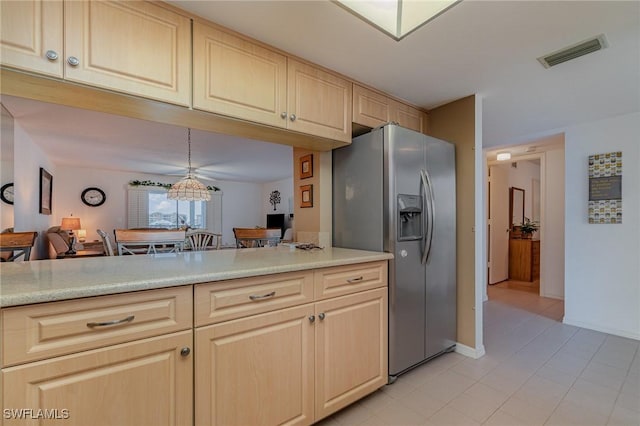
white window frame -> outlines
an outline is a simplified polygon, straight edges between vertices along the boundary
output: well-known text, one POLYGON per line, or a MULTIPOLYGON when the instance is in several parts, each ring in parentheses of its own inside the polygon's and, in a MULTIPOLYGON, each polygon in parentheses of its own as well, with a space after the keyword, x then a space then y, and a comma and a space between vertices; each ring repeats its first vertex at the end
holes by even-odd
MULTIPOLYGON (((134 228, 144 228, 149 227, 149 193, 167 192, 167 190, 161 187, 151 187, 129 187, 127 195, 127 226, 129 229, 134 228)), ((216 233, 222 233, 222 191, 211 191, 211 200, 206 203, 206 230, 216 233)))

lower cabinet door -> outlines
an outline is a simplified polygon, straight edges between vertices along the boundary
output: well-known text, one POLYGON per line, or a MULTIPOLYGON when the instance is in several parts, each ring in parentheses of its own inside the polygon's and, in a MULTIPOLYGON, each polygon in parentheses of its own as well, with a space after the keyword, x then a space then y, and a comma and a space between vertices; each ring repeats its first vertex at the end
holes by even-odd
POLYGON ((119 426, 166 425, 190 425, 193 421, 192 399, 193 395, 193 377, 192 330, 181 332, 44 360, 9 368, 2 371, 4 425, 40 425, 57 424, 85 426, 115 425, 119 426))
POLYGON ((196 329, 195 339, 196 353, 195 401, 196 425, 307 425, 313 423, 314 325, 313 303, 230 321, 196 329))
POLYGON ((316 421, 329 415, 354 402, 386 384, 388 380, 387 349, 387 288, 384 287, 351 295, 329 299, 316 304, 316 377, 315 390, 316 396, 315 417, 316 421))

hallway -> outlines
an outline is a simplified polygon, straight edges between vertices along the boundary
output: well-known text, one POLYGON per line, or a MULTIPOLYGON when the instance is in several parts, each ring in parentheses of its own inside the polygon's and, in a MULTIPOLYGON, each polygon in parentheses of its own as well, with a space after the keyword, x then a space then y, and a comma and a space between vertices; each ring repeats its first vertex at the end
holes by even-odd
MULTIPOLYGON (((488 294, 489 300, 502 302, 508 305, 516 307, 528 312, 534 313, 562 323, 564 312, 564 301, 556 299, 539 297, 539 280, 532 283, 509 280, 497 284, 488 286, 487 290, 488 294)), ((488 319, 485 312, 485 334, 488 319)))

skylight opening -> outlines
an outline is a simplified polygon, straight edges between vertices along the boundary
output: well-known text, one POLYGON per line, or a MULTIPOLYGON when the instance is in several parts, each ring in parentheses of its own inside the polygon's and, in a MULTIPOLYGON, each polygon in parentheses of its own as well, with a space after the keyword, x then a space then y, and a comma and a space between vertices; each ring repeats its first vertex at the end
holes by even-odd
POLYGON ((334 0, 334 2, 359 18, 398 41, 444 12, 462 0, 334 0))

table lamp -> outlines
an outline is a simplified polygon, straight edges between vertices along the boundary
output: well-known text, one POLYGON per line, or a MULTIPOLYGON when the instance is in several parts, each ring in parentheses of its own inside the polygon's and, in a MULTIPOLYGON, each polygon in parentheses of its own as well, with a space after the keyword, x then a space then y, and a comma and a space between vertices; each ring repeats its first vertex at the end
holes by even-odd
POLYGON ((76 254, 75 245, 75 236, 73 231, 81 229, 80 219, 71 215, 70 217, 66 217, 62 219, 62 222, 60 228, 64 230, 70 231, 69 236, 69 249, 65 254, 69 255, 72 254, 76 254))

